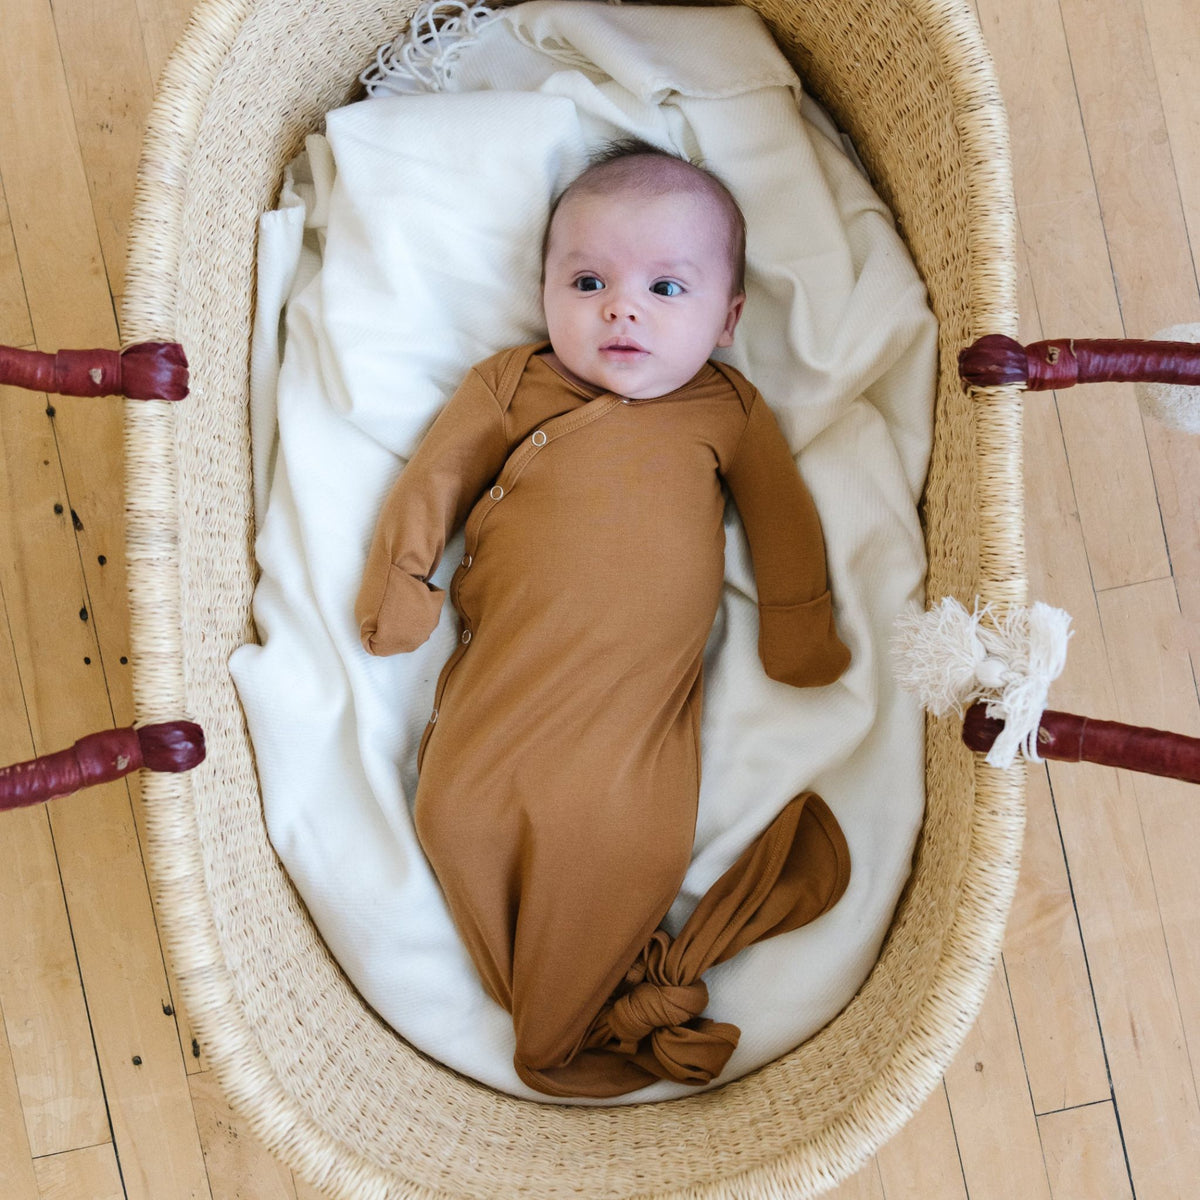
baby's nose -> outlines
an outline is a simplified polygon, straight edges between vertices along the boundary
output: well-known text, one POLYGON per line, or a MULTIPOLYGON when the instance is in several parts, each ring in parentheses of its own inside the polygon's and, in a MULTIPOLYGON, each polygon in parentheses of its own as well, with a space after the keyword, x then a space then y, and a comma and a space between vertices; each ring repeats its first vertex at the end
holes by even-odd
POLYGON ((639 314, 638 306, 632 297, 612 289, 612 294, 606 299, 605 314, 609 320, 624 319, 636 320, 639 314))

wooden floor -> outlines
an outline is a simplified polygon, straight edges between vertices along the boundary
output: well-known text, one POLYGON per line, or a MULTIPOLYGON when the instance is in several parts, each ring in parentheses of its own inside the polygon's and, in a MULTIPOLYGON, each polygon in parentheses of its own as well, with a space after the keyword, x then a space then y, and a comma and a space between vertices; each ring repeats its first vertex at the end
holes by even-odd
MULTIPOLYGON (((1190 1200, 1200 1194, 1200 1106, 1193 1055, 1200 1047, 1200 789, 1084 766, 1030 770, 1030 817, 1021 888, 1002 959, 978 1026, 925 1108, 838 1196, 895 1200, 1190 1200)), ((0 1196, 7 1200, 314 1199, 319 1195, 272 1160, 227 1110, 172 987, 139 848, 137 792, 121 783, 2 818, 0 845, 0 1196)), ((1010 111, 1020 223, 1021 307, 1027 337, 1149 335, 1170 324, 1200 320, 1195 247, 1200 241, 1200 0, 978 0, 978 11, 1010 111)), ((1055 708, 1200 733, 1194 661, 1200 648, 1200 443, 1141 420, 1127 386, 1028 400, 1027 477, 1031 595, 1069 609, 1076 621, 1069 666, 1053 695, 1055 708)), ((0 45, 0 343, 47 348, 119 344, 115 313, 139 138, 155 79, 185 20, 190 0, 3 0, 0 45)), ((0 763, 60 748, 85 732, 132 720, 123 558, 120 405, 0 391, 0 763)))

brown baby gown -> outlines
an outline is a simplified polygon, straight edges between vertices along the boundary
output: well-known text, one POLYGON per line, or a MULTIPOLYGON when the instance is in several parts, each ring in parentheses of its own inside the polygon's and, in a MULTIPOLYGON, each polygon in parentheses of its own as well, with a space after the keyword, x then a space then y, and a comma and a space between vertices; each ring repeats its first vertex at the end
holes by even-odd
POLYGON ((718 608, 724 575, 723 479, 747 529, 759 597, 760 657, 769 676, 798 687, 829 684, 850 659, 835 630, 819 519, 778 425, 757 391, 734 368, 709 362, 684 387, 659 398, 632 401, 564 378, 540 353, 545 343, 503 351, 474 368, 431 427, 387 498, 370 548, 356 610, 363 645, 374 655, 410 651, 425 642, 438 621, 444 593, 429 582, 450 536, 465 520, 465 551, 449 589, 460 620, 459 644, 442 671, 418 757, 416 831, 488 993, 514 1016, 517 1073, 528 1085, 550 1095, 614 1096, 666 1077, 701 1084, 717 1076, 737 1042, 737 1027, 700 1018, 708 1000, 701 972, 753 941, 797 927, 830 908, 845 888, 850 864, 844 836, 828 808, 812 792, 796 797, 713 887, 674 941, 659 928, 681 886, 692 852, 699 787, 702 654, 718 608))

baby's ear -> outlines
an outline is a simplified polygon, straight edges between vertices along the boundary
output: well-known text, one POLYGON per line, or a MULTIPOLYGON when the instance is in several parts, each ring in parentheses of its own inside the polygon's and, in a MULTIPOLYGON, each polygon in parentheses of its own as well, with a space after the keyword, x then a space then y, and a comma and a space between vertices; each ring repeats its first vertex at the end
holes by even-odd
POLYGON ((724 326, 716 344, 718 348, 728 347, 732 345, 734 332, 743 310, 746 297, 744 293, 739 293, 731 298, 724 326))

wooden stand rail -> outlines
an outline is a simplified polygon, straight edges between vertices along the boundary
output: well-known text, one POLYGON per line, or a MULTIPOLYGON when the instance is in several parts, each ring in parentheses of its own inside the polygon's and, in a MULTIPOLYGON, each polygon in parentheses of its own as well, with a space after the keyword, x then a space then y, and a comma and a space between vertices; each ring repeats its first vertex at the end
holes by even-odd
POLYGON ((1105 382, 1137 382, 1200 385, 1200 343, 1126 339, 1052 339, 1025 345, 1003 335, 986 335, 959 353, 959 372, 965 383, 980 387, 1023 385, 1029 391, 1060 389, 1084 383, 1105 382))
MULTIPOLYGON (((1085 761, 1200 784, 1200 739, 1165 731, 1047 710, 1040 719, 1037 740, 1038 753, 1044 758, 1069 762, 1085 761)), ((1004 727, 1004 722, 986 716, 986 704, 976 703, 969 708, 964 719, 963 740, 973 750, 987 753, 1004 727)))
POLYGON ((0 811, 31 805, 69 794, 81 788, 112 781, 143 767, 155 771, 178 772, 188 770, 202 762, 205 756, 204 734, 200 726, 189 721, 174 721, 137 728, 128 727, 93 733, 80 739, 70 748, 0 769, 0 811))

